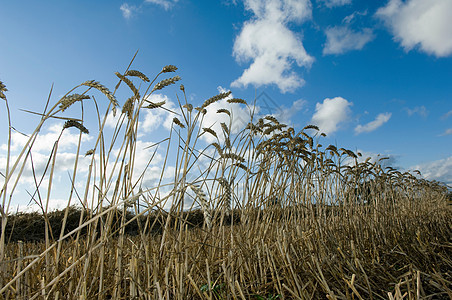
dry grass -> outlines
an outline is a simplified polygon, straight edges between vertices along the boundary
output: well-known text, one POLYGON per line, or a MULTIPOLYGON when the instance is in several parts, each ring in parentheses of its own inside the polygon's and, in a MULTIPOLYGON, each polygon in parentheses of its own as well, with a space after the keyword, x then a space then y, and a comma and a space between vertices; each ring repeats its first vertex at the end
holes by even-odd
MULTIPOLYGON (((452 299, 452 211, 448 203, 448 194, 445 186, 382 166, 381 161, 358 160, 359 154, 333 145, 324 148, 319 142, 321 137, 316 126, 308 126, 297 133, 271 116, 254 121, 251 108, 243 99, 228 99, 229 103, 250 108, 250 124, 240 132, 232 132, 232 122, 221 123, 222 135, 202 124, 209 105, 230 95, 224 93, 206 100, 202 106, 195 109, 186 99, 184 86, 180 88, 184 96, 168 139, 161 142, 167 149, 160 179, 153 187, 141 186, 144 174, 136 169, 137 133, 141 112, 146 109, 167 109, 164 103, 151 103, 146 96, 179 81, 178 76, 154 82, 165 73, 177 71, 176 67, 168 65, 151 81, 140 71, 130 70, 116 74, 120 81, 113 91, 94 81, 85 82, 73 89, 42 114, 42 118, 17 160, 7 163, 1 195, 2 228, 0 243, 0 299, 311 299, 452 299), (10 239, 10 225, 21 218, 8 212, 17 185, 39 132, 49 119, 57 117, 67 120, 66 130, 80 129, 80 137, 87 133, 84 123, 83 105, 93 104, 98 114, 99 127, 94 148, 89 151, 91 165, 84 190, 71 189, 67 206, 57 227, 48 208, 49 196, 41 201, 44 236, 41 242, 20 242, 10 239), (113 135, 108 135, 105 129, 106 116, 121 105, 115 94, 121 86, 130 89, 133 96, 126 101, 113 135), (100 91, 108 100, 105 112, 101 117, 96 97, 86 95, 92 88, 100 91), (81 105, 81 117, 65 118, 61 113, 76 103, 81 105), (70 205, 77 194, 85 208, 75 218, 70 205), (170 162, 175 166, 172 182, 165 182, 162 177, 170 162), (216 141, 207 147, 199 146, 202 134, 214 136, 216 141), (197 205, 202 211, 201 222, 194 223, 190 215, 197 205), (134 223, 135 235, 127 234, 129 225, 134 223), (136 86, 146 85, 141 93, 136 86), (80 94, 71 93, 85 87, 80 94)), ((49 179, 47 189, 50 195, 58 146, 54 148, 49 158, 49 167, 43 177, 49 179)), ((8 106, 5 86, 0 83, 1 95, 8 106)), ((225 108, 217 112, 232 117, 231 111, 225 108)), ((72 177, 76 177, 79 163, 75 160, 72 177)), ((79 156, 82 142, 80 138, 77 150, 79 156)))

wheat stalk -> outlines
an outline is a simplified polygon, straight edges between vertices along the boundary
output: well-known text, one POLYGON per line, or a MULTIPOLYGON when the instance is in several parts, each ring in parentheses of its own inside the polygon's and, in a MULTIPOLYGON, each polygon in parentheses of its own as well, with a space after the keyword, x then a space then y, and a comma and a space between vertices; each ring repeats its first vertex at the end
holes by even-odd
POLYGON ((231 210, 232 190, 230 184, 225 178, 221 177, 222 178, 218 178, 217 180, 223 188, 224 189, 223 198, 222 196, 224 205, 223 207, 226 209, 227 214, 229 214, 231 210))
MULTIPOLYGON (((0 297, 26 299, 49 298, 131 298, 190 299, 206 297, 210 299, 283 298, 297 299, 340 298, 374 299, 387 297, 389 289, 392 297, 421 298, 448 297, 452 292, 448 285, 450 260, 448 235, 451 212, 446 188, 440 184, 417 178, 410 173, 383 167, 380 160, 359 162, 353 159, 352 151, 330 145, 323 150, 318 140, 318 131, 312 136, 302 130, 317 129, 310 125, 297 133, 270 116, 259 119, 255 124, 251 116, 247 128, 235 134, 226 123, 221 125, 225 137, 224 148, 217 141, 200 150, 197 141, 206 131, 202 124, 203 107, 195 115, 185 96, 185 106, 179 102, 186 128, 149 147, 167 143, 166 154, 157 183, 144 193, 139 186, 150 183, 144 171, 137 177, 137 145, 138 111, 126 122, 120 118, 109 142, 104 126, 108 111, 102 120, 95 98, 87 104, 94 104, 100 129, 96 143, 86 153, 91 161, 83 192, 79 192, 80 178, 76 181, 76 173, 81 172, 76 161, 71 179, 71 192, 68 198, 68 206, 73 194, 89 209, 83 211, 71 222, 72 209, 65 209, 59 239, 50 213, 27 222, 35 228, 43 227, 44 242, 16 244, 16 232, 23 227, 13 214, 8 213, 9 202, 32 155, 33 144, 45 121, 68 107, 79 98, 70 92, 44 114, 40 114, 42 120, 19 156, 19 160, 11 170, 7 162, 4 186, 0 192, 3 202, 0 208, 2 223, 0 246, 0 297), (234 208, 233 226, 224 221, 214 225, 216 205, 220 211, 228 213, 234 208), (174 180, 166 178, 172 152, 176 152, 174 180), (183 205, 188 188, 194 200, 190 209, 183 205), (417 270, 412 261, 423 261, 423 270, 417 270), (8 184, 17 165, 16 180, 8 184), (209 155, 212 144, 218 154, 209 155), (265 131, 273 134, 268 136, 254 134, 265 131), (179 144, 172 141, 173 135, 179 137, 179 144), (383 262, 397 262, 398 268, 383 262), (199 203, 202 213, 193 209, 199 203), (267 205, 278 198, 278 205, 267 205), (220 199, 215 205, 211 199, 220 199), (233 178, 240 178, 234 185, 233 178)), ((50 201, 49 194, 41 195, 43 191, 52 191, 55 173, 58 139, 43 175, 37 174, 32 164, 36 189, 32 199, 50 201)), ((77 127, 80 131, 76 157, 81 149, 84 118, 82 104, 80 121, 65 122, 64 128, 77 127)), ((132 116, 136 94, 123 105, 123 112, 132 116)), ((136 76, 144 80, 142 73, 126 70, 123 76, 136 76)), ((177 70, 169 64, 159 74, 177 70)), ((154 166, 152 157, 159 154, 156 149, 146 164, 154 166)), ((150 108, 164 108, 162 103, 151 103, 150 108)), ((0 81, 0 92, 7 90, 0 81)), ((147 101, 142 98, 138 108, 147 101)))
POLYGON ((210 230, 212 226, 212 217, 210 211, 209 203, 205 194, 200 187, 194 184, 190 184, 190 187, 196 195, 199 202, 204 215, 204 219, 207 227, 210 230))

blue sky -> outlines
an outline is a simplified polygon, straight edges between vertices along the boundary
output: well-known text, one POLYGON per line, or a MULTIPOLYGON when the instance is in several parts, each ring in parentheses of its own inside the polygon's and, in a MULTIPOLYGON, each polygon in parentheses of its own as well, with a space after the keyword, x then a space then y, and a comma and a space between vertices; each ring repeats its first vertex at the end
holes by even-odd
MULTIPOLYGON (((117 81, 114 71, 124 71, 137 49, 138 54, 132 66, 151 77, 168 64, 176 65, 191 101, 197 105, 222 90, 231 90, 234 96, 251 102, 259 95, 257 105, 264 106, 263 99, 271 99, 271 113, 283 117, 285 121, 299 129, 308 124, 317 124, 327 135, 322 144, 335 144, 373 156, 380 154, 391 157, 392 165, 405 170, 419 169, 427 178, 452 184, 452 27, 452 0, 398 0, 376 1, 340 0, 247 0, 241 1, 132 0, 128 1, 3 1, 0 12, 2 27, 0 53, 0 79, 8 88, 7 96, 12 110, 14 128, 30 133, 39 120, 19 110, 42 111, 52 84, 54 84, 53 101, 81 82, 95 78, 112 90, 117 81)), ((0 125, 1 145, 7 141, 7 123, 3 120, 0 125)), ((167 98, 175 102, 176 89, 163 91, 167 98)), ((148 134, 159 135, 162 131, 149 129, 148 134)), ((6 151, 2 146, 0 156, 3 163, 6 151)), ((7 115, 2 107, 1 118, 7 115)))

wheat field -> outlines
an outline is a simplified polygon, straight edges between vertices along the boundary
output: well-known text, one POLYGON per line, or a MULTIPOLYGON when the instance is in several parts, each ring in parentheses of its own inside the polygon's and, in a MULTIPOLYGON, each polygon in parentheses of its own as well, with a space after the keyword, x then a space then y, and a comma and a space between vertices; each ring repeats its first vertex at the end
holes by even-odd
MULTIPOLYGON (((4 101, 9 124, 8 157, 1 189, 0 299, 452 299, 452 240, 450 195, 443 184, 423 179, 417 174, 386 167, 383 160, 365 159, 358 153, 334 145, 322 146, 323 135, 316 126, 308 125, 298 132, 271 116, 255 117, 252 104, 224 92, 206 100, 199 108, 188 102, 183 84, 177 91, 178 102, 168 137, 157 144, 167 151, 155 186, 143 186, 146 170, 137 169, 144 163, 137 158, 140 123, 145 110, 169 110, 164 102, 151 102, 149 96, 176 84, 182 78, 170 75, 178 70, 175 66, 167 65, 152 79, 129 66, 123 73, 116 73, 118 83, 112 90, 95 81, 82 82, 51 105, 50 98, 36 128, 19 154, 13 158, 10 148, 12 131, 6 85, 0 82, 0 96, 4 101), (83 187, 72 185, 67 206, 56 223, 48 209, 49 196, 42 196, 41 213, 27 220, 42 225, 42 239, 18 241, 14 234, 21 215, 9 211, 23 171, 30 162, 30 151, 47 123, 57 118, 65 120, 60 131, 70 130, 78 133, 77 157, 89 157, 91 161, 83 187), (234 113, 226 107, 214 112, 230 119, 219 127, 203 125, 208 108, 220 101, 242 107, 251 113, 247 125, 237 131, 233 125, 234 113), (96 111, 98 130, 89 129, 83 115, 86 110, 96 111), (111 113, 119 116, 113 133, 107 133, 106 121, 111 113), (93 147, 84 153, 83 135, 93 136, 93 147), (119 99, 117 90, 128 91, 130 98, 119 99), (76 202, 81 205, 76 218, 72 216, 76 202), (75 108, 77 116, 68 117, 66 112, 75 108), (165 179, 164 172, 171 172, 171 180, 165 179), (205 145, 206 136, 214 141, 205 145), (128 229, 132 224, 135 228, 132 235, 128 229)), ((54 189, 55 162, 58 152, 58 139, 49 157, 45 174, 47 195, 54 189)), ((72 167, 71 179, 80 172, 77 158, 72 167)), ((150 155, 147 165, 155 158, 150 155)))

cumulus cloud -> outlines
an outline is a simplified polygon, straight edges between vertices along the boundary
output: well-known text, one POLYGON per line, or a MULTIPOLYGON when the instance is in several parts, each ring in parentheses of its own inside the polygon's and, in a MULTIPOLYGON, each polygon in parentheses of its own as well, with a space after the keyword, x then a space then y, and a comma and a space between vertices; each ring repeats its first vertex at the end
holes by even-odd
MULTIPOLYGON (((63 128, 63 122, 57 122, 42 129, 28 157, 15 190, 11 208, 18 206, 20 210, 29 209, 35 210, 39 207, 34 203, 28 209, 26 204, 33 198, 38 198, 35 185, 39 184, 40 197, 45 200, 48 193, 50 198, 49 209, 62 208, 66 206, 71 188, 71 183, 70 179, 76 160, 78 161, 77 172, 74 185, 81 197, 83 197, 88 173, 93 156, 84 156, 85 152, 93 147, 96 138, 82 134, 81 154, 77 157, 76 151, 79 137, 79 131, 73 128, 65 129, 59 143, 55 162, 52 161, 51 151, 63 128), (53 165, 53 177, 52 190, 48 191, 50 169, 53 165)), ((174 166, 166 165, 163 172, 164 159, 167 149, 165 144, 161 147, 150 141, 143 141, 145 133, 157 128, 170 128, 174 114, 161 109, 145 110, 155 112, 162 111, 162 115, 157 115, 159 124, 154 124, 152 118, 156 116, 143 114, 138 133, 138 138, 135 142, 134 163, 132 178, 132 182, 139 181, 137 186, 150 187, 156 187, 161 177, 166 180, 174 177, 174 166)), ((113 170, 116 159, 122 160, 124 154, 120 149, 121 142, 119 139, 110 153, 108 162, 101 162, 106 164, 106 172, 104 176, 115 178, 118 174, 118 166, 113 170)), ((12 132, 10 167, 18 158, 18 154, 24 147, 28 138, 20 133, 12 132)), ((7 144, 1 144, 0 149, 0 173, 4 175, 7 162, 6 152, 7 144)), ((166 108, 176 109, 174 103, 164 96, 156 94, 148 99, 155 102, 167 100, 166 108)), ((21 164, 9 181, 10 188, 18 178, 21 164)), ((92 177, 91 184, 99 178, 99 172, 92 177)), ((108 126, 103 133, 107 135, 112 132, 108 126)), ((107 197, 111 197, 114 188, 110 188, 107 197)), ((94 199, 90 188, 88 199, 94 199)), ((73 196, 72 203, 77 204, 78 200, 73 196)), ((129 164, 128 155, 125 156, 125 163, 129 164)), ((95 158, 95 165, 99 157, 97 151, 95 158)), ((168 164, 174 162, 168 160, 168 164)), ((11 188, 7 191, 12 192, 11 188)))
POLYGON ((119 120, 123 115, 120 113, 116 113, 116 115, 113 114, 113 110, 112 112, 111 109, 107 116, 105 122, 105 126, 113 129, 115 128, 119 120))
MULTIPOLYGON (((52 159, 49 153, 45 152, 39 152, 33 151, 28 157, 27 161, 20 177, 19 184, 25 185, 29 188, 34 188, 35 179, 39 182, 45 172, 48 177, 52 163, 52 159)), ((58 152, 56 157, 53 172, 59 181, 58 177, 65 172, 72 171, 76 160, 76 154, 69 152, 58 152)), ((89 157, 79 156, 77 169, 80 174, 88 171, 90 161, 89 157)), ((0 155, 0 172, 5 175, 6 155, 0 155)), ((19 171, 16 169, 14 174, 9 181, 10 184, 16 181, 19 171)), ((19 155, 11 155, 11 161, 15 162, 19 155)), ((41 186, 45 186, 43 183, 41 186)))
POLYGON ((436 180, 445 183, 450 186, 452 186, 452 156, 446 158, 414 166, 410 169, 416 169, 420 171, 424 178, 431 180, 436 180))
POLYGON ((409 108, 405 108, 405 110, 409 116, 414 116, 412 115, 418 114, 418 115, 423 117, 427 117, 428 113, 428 111, 425 106, 417 106, 411 109, 409 108))
POLYGON ((135 143, 134 163, 132 177, 132 182, 140 181, 139 186, 141 186, 149 188, 157 186, 160 178, 166 179, 174 177, 174 166, 166 165, 164 169, 163 167, 165 163, 164 158, 167 149, 166 144, 162 145, 162 148, 154 147, 155 143, 138 140, 135 143))
POLYGON ((351 4, 352 0, 322 0, 320 1, 324 3, 325 7, 326 6, 329 8, 351 4))
POLYGON ((298 99, 292 102, 292 103, 289 107, 282 105, 278 99, 272 99, 266 92, 262 92, 256 99, 255 103, 256 109, 254 109, 254 117, 255 119, 263 117, 267 115, 273 116, 281 122, 287 124, 292 124, 292 117, 300 111, 306 108, 307 101, 303 99, 298 99))
MULTIPOLYGON (((204 116, 202 123, 202 128, 210 128, 214 130, 217 134, 220 140, 220 141, 224 141, 225 136, 222 132, 221 123, 224 123, 229 126, 230 121, 231 123, 231 133, 233 134, 237 133, 245 127, 249 123, 250 119, 250 113, 247 107, 241 104, 233 103, 228 103, 227 100, 233 98, 232 94, 226 98, 214 103, 213 103, 206 108, 207 112, 204 116), (217 113, 218 109, 222 108, 228 109, 231 113, 231 119, 227 114, 223 113, 217 113)), ((216 142, 216 138, 210 134, 206 133, 207 134, 203 134, 201 138, 208 143, 216 142)), ((220 94, 228 91, 224 88, 220 86, 217 88, 220 94)), ((259 109, 257 106, 257 112, 259 109)))
POLYGON ((122 13, 124 18, 126 19, 130 19, 138 10, 138 8, 134 5, 130 5, 126 3, 123 3, 120 7, 120 9, 122 13))
POLYGON ((290 107, 281 106, 280 108, 273 116, 281 122, 281 123, 288 124, 288 125, 292 123, 292 117, 300 111, 306 107, 307 101, 302 99, 301 99, 294 101, 290 107))
POLYGON ((243 73, 239 78, 232 82, 232 87, 246 87, 251 84, 257 87, 264 85, 276 84, 282 93, 294 90, 304 84, 304 80, 292 70, 294 63, 300 67, 310 67, 314 60, 305 50, 300 36, 295 33, 287 27, 290 22, 300 23, 311 18, 311 4, 309 0, 296 1, 292 0, 245 0, 245 8, 254 13, 254 18, 245 23, 240 33, 235 40, 232 53, 238 62, 247 62, 251 61, 251 65, 243 73))
MULTIPOLYGON (((60 135, 63 128, 63 123, 58 122, 58 123, 53 124, 46 129, 44 133, 39 134, 33 145, 33 150, 39 152, 49 152, 53 148, 55 143, 60 135)), ((64 130, 59 141, 58 146, 60 150, 72 149, 78 144, 79 136, 79 132, 77 129, 73 129, 69 128, 64 130)), ((26 136, 17 132, 12 132, 11 149, 12 152, 22 150, 29 138, 26 136)), ((94 138, 90 135, 82 134, 82 143, 89 141, 94 138)), ((7 144, 2 144, 0 148, 6 151, 7 147, 7 144)))
POLYGON ((397 0, 390 0, 386 6, 382 7, 376 12, 376 16, 384 21, 385 25, 392 31, 395 40, 399 42, 406 51, 409 51, 416 47, 426 53, 440 57, 450 56, 452 53, 452 24, 451 14, 452 10, 452 1, 448 0, 409 0, 405 1, 397 0))
POLYGON ((349 119, 351 115, 351 111, 350 107, 354 104, 341 97, 336 97, 331 99, 329 98, 324 99, 323 103, 316 103, 316 110, 312 118, 311 122, 319 127, 321 132, 328 134, 333 133, 338 130, 341 123, 343 123, 349 119))
POLYGON ((355 134, 359 134, 364 132, 366 133, 371 132, 375 130, 380 127, 387 122, 388 122, 392 115, 391 113, 380 113, 376 118, 376 119, 364 125, 358 125, 355 129, 355 134))
POLYGON ((144 118, 139 127, 140 131, 139 134, 143 134, 151 132, 162 126, 167 130, 170 130, 174 117, 179 117, 174 113, 180 113, 179 107, 165 95, 161 94, 152 94, 146 99, 154 103, 164 102, 166 103, 162 106, 166 109, 161 108, 153 109, 147 109, 144 114, 144 118))
POLYGON ((174 4, 178 2, 178 0, 145 0, 145 2, 154 4, 158 5, 162 7, 166 10, 167 10, 171 9, 174 5, 174 4))
MULTIPOLYGON (((77 159, 77 176, 84 177, 89 169, 91 157, 85 157, 84 153, 89 147, 90 141, 95 140, 90 135, 82 134, 81 155, 77 158, 76 151, 79 138, 79 134, 78 130, 72 128, 64 130, 58 144, 58 151, 56 155, 52 152, 54 146, 60 135, 64 123, 58 122, 47 127, 43 128, 41 134, 37 136, 34 144, 30 151, 23 155, 18 165, 8 182, 9 187, 9 193, 13 191, 11 188, 17 181, 17 185, 13 193, 11 206, 27 204, 33 198, 30 195, 36 194, 33 197, 37 198, 36 191, 38 184, 41 199, 46 199, 48 193, 50 197, 49 208, 54 209, 61 204, 64 208, 64 203, 56 199, 61 195, 61 190, 66 192, 71 189, 71 184, 67 174, 71 175, 77 159), (53 167, 52 191, 48 189, 50 172, 53 167), (27 159, 22 169, 25 158, 27 159), (30 194, 25 193, 27 190, 30 194)), ((13 131, 11 142, 10 168, 18 159, 20 151, 25 147, 28 137, 13 131)), ((6 151, 0 151, 0 173, 4 175, 8 157, 6 151)), ((1 144, 2 150, 7 148, 7 144, 1 144)), ((3 180, 2 185, 6 183, 3 180)), ((66 197, 65 204, 68 201, 66 197)), ((20 206, 19 209, 25 208, 20 206)), ((81 178, 76 178, 76 181, 81 178)))
POLYGON ((354 50, 360 50, 369 42, 376 38, 371 28, 365 28, 361 31, 355 31, 347 25, 342 26, 338 26, 332 27, 327 28, 325 32, 327 39, 323 51, 323 55, 332 54, 342 54, 349 51, 354 50))
MULTIPOLYGON (((156 94, 147 95, 146 100, 154 103, 165 102, 162 108, 152 109, 142 109, 142 119, 140 119, 138 136, 140 137, 157 129, 162 126, 169 131, 173 122, 173 117, 180 117, 180 108, 167 96, 163 94, 155 93, 156 94)), ((115 117, 112 111, 110 111, 107 117, 105 125, 113 129, 115 129, 120 119, 120 118, 124 118, 124 114, 117 113, 115 117)))

